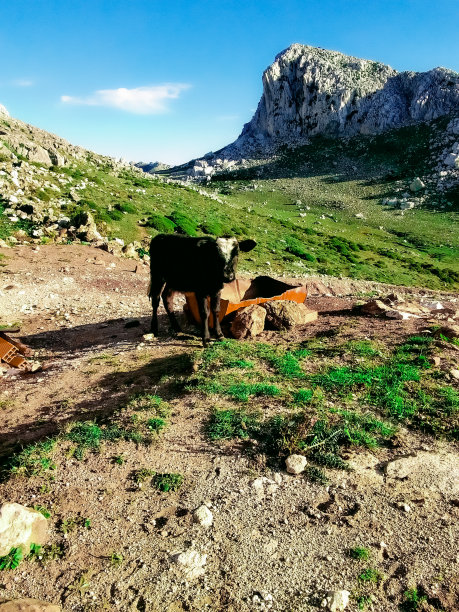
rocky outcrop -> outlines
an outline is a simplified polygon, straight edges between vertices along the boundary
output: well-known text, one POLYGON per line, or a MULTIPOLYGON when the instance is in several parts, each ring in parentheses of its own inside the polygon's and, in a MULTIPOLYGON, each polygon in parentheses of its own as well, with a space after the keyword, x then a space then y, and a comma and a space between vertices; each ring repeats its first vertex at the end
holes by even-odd
POLYGON ((263 74, 263 94, 254 117, 244 128, 238 139, 231 145, 219 151, 216 156, 231 159, 251 156, 282 145, 296 146, 307 143, 310 137, 319 134, 331 137, 346 137, 358 134, 374 134, 418 122, 429 121, 445 115, 459 113, 459 74, 444 68, 436 68, 424 73, 408 72, 398 73, 390 67, 381 63, 344 55, 340 53, 298 44, 294 44, 278 55, 273 63, 263 74))
POLYGON ((161 171, 169 169, 170 165, 159 162, 143 162, 141 161, 134 164, 137 168, 139 168, 145 172, 150 174, 154 174, 161 171))

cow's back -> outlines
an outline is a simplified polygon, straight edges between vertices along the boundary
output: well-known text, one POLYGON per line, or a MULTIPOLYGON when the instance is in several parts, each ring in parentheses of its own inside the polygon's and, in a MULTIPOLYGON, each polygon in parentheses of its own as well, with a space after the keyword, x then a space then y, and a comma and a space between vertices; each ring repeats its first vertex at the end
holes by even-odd
POLYGON ((150 245, 150 264, 152 277, 162 278, 170 287, 179 291, 220 290, 223 286, 221 257, 215 239, 208 237, 192 237, 176 235, 168 235, 160 234, 153 238, 150 245))

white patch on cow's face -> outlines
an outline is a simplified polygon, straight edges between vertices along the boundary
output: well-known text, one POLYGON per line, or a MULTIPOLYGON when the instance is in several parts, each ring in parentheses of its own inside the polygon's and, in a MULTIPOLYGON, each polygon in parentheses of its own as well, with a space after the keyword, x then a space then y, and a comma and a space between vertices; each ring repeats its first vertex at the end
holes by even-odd
POLYGON ((226 265, 230 262, 232 253, 237 244, 237 238, 217 238, 216 242, 225 260, 226 265))

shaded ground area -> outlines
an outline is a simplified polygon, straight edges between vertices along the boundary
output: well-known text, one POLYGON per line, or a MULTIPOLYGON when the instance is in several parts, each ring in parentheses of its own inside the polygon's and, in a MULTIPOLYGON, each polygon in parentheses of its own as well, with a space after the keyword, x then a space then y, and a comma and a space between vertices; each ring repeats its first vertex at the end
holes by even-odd
MULTIPOLYGON (((10 258, 1 270, 0 311, 7 321, 21 320, 20 338, 35 350, 35 357, 50 368, 36 374, 1 380, 0 446, 11 458, 14 442, 40 441, 59 432, 58 444, 49 455, 54 468, 4 480, 0 486, 3 499, 49 510, 50 547, 41 561, 24 561, 17 570, 0 573, 0 597, 29 596, 60 603, 64 610, 138 610, 179 612, 183 610, 317 610, 327 589, 348 589, 351 593, 350 609, 397 610, 411 588, 426 598, 424 609, 457 610, 459 559, 457 555, 459 456, 456 442, 430 436, 400 424, 398 434, 379 448, 348 447, 344 456, 354 471, 326 469, 327 485, 285 473, 281 459, 267 457, 251 437, 212 441, 207 433, 211 411, 229 404, 217 394, 206 394, 189 385, 204 372, 200 342, 193 334, 169 337, 164 313, 159 324, 164 334, 156 341, 146 342, 150 311, 146 297, 147 269, 134 273, 135 264, 86 247, 49 247, 36 252, 19 248, 22 257, 10 258), (160 416, 168 425, 159 433, 150 430, 150 444, 134 438, 102 442, 99 447, 83 447, 68 436, 75 423, 96 418, 101 428, 115 422, 129 432, 144 435, 151 414, 134 403, 144 396, 162 399, 160 416), (191 550, 207 556, 203 576, 192 580, 174 560, 174 554, 191 550), (153 473, 183 475, 183 484, 177 491, 158 491, 153 473), (208 530, 193 521, 192 512, 205 502, 215 519, 208 530), (355 560, 348 552, 358 546, 368 550, 368 560, 355 560), (396 462, 408 457, 416 462, 402 471, 396 462)), ((409 337, 423 334, 430 322, 420 319, 399 321, 358 316, 352 308, 369 290, 367 285, 352 285, 352 294, 344 297, 346 281, 314 280, 307 306, 320 312, 317 322, 284 333, 264 332, 258 341, 281 350, 311 341, 325 348, 357 341, 374 342, 388 352, 409 337)), ((440 360, 434 375, 454 386, 447 373, 458 364, 457 351, 448 345, 434 349, 440 360)), ((281 411, 281 399, 260 397, 252 399, 247 406, 266 411, 281 411)), ((361 363, 359 354, 335 353, 332 363, 356 368, 361 363)), ((323 355, 314 352, 304 361, 304 370, 314 372, 323 355)), ((348 397, 336 399, 336 403, 353 401, 351 389, 348 397)))

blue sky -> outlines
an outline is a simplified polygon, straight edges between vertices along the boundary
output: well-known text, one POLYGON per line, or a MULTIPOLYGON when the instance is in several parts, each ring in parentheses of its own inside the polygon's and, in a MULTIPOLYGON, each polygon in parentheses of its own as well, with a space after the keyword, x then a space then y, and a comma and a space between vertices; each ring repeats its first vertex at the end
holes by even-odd
POLYGON ((237 137, 243 126, 252 116, 262 92, 261 76, 276 54, 296 41, 390 64, 397 70, 425 70, 442 65, 459 71, 459 0, 322 0, 318 1, 302 0, 191 0, 0 0, 0 100, 14 116, 97 152, 137 160, 179 163, 226 145, 237 137))

